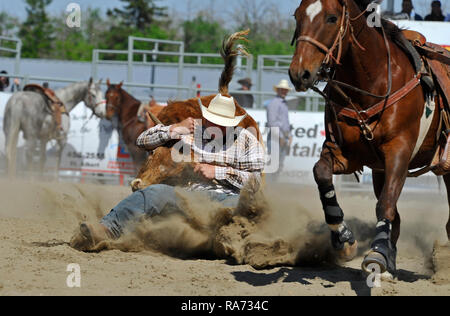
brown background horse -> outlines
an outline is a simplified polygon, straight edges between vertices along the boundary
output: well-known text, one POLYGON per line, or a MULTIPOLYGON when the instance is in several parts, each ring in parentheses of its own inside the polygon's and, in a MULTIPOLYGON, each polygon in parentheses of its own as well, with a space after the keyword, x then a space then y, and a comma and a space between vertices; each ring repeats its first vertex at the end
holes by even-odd
MULTIPOLYGON (((110 120, 116 115, 118 115, 120 124, 121 134, 135 165, 136 171, 140 169, 147 159, 147 153, 136 146, 135 141, 148 127, 145 122, 141 122, 138 118, 138 112, 142 103, 125 91, 122 87, 122 83, 116 85, 112 85, 108 78, 107 83, 108 88, 106 94, 106 118, 110 120)), ((161 112, 164 107, 151 102, 150 107, 152 113, 157 116, 161 112)))
MULTIPOLYGON (((396 270, 396 245, 400 235, 400 217, 397 206, 409 170, 426 166, 431 162, 436 151, 438 130, 440 121, 439 109, 435 111, 429 132, 415 158, 413 154, 419 136, 420 122, 423 114, 427 91, 421 84, 407 90, 400 100, 370 118, 364 116, 367 109, 380 102, 386 93, 391 96, 402 89, 415 78, 417 72, 407 53, 393 40, 402 41, 402 33, 394 26, 383 20, 384 37, 382 28, 369 27, 365 10, 370 1, 342 0, 303 0, 295 15, 297 25, 294 41, 297 45, 290 69, 290 75, 297 91, 304 91, 315 86, 320 79, 328 81, 325 97, 330 101, 325 114, 326 125, 328 129, 327 138, 321 158, 313 170, 318 185, 327 221, 332 231, 333 245, 351 260, 354 255, 356 246, 353 235, 344 221, 344 214, 337 201, 333 183, 333 174, 351 174, 360 170, 365 166, 373 169, 373 180, 375 193, 378 200, 376 211, 378 222, 375 239, 370 253, 363 262, 363 270, 372 273, 371 264, 377 264, 382 273, 387 270, 393 274, 396 270), (351 107, 351 101, 361 116, 360 121, 344 115, 344 107, 351 107), (334 79, 349 86, 333 84, 334 79)), ((445 182, 450 188, 450 175, 444 175, 445 182)), ((450 239, 450 220, 446 230, 450 239)))

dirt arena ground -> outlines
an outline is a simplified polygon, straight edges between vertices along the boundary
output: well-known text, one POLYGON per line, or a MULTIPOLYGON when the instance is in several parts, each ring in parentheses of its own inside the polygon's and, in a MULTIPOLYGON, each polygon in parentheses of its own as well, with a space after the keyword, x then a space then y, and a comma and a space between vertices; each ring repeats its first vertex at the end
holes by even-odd
MULTIPOLYGON (((340 200, 349 222, 355 230, 361 245, 360 255, 352 262, 337 266, 327 261, 328 235, 319 232, 311 235, 311 231, 319 231, 323 216, 317 193, 313 188, 288 186, 269 189, 267 195, 272 204, 271 220, 250 231, 251 239, 245 241, 245 252, 235 251, 228 261, 211 258, 178 259, 146 247, 117 246, 115 250, 94 254, 79 253, 67 245, 80 221, 94 221, 101 217, 130 192, 128 188, 60 183, 43 183, 0 180, 0 295, 175 295, 184 296, 209 295, 232 296, 331 295, 450 295, 450 252, 448 246, 439 248, 432 254, 435 241, 444 246, 447 242, 445 227, 449 214, 446 199, 443 195, 404 194, 399 206, 403 222, 398 261, 399 277, 393 282, 382 282, 382 288, 370 290, 366 284, 366 278, 360 271, 361 261, 370 239, 375 221, 375 201, 371 194, 340 194, 340 200), (67 265, 77 263, 81 268, 81 288, 67 288, 67 265), (282 265, 278 268, 254 269, 277 263, 282 265), (322 259, 328 263, 319 263, 322 259)), ((191 231, 175 238, 193 238, 191 231)), ((158 234, 168 227, 155 227, 158 234)))

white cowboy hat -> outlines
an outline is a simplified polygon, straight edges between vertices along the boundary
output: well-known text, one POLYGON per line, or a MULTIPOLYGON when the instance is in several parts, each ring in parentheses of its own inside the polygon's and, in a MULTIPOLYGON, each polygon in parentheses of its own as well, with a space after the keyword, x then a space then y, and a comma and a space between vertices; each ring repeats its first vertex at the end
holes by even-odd
POLYGON ((283 89, 291 91, 293 90, 290 86, 288 80, 284 80, 286 79, 282 80, 281 80, 279 84, 275 86, 274 85, 274 89, 277 93, 277 89, 283 89))
POLYGON ((238 126, 241 122, 247 115, 240 116, 236 116, 236 106, 233 97, 226 97, 219 94, 210 102, 210 104, 208 108, 203 105, 199 98, 198 101, 202 111, 203 117, 207 120, 217 125, 225 127, 234 127, 238 126))

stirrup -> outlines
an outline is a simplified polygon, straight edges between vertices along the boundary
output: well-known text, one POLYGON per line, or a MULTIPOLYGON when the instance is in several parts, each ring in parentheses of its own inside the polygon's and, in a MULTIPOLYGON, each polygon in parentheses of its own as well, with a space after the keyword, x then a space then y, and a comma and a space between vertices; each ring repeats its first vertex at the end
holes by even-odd
POLYGON ((444 133, 447 135, 447 143, 443 151, 443 153, 439 147, 438 149, 432 163, 433 167, 432 170, 435 175, 440 176, 450 173, 450 130, 449 130, 444 133))

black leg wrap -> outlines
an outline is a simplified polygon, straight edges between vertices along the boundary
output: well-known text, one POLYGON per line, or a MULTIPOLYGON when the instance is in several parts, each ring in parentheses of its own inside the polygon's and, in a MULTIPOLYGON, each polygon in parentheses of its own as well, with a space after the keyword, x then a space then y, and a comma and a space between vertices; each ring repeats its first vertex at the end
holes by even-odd
POLYGON ((344 219, 344 214, 337 201, 337 198, 334 186, 330 186, 328 187, 319 187, 320 195, 321 200, 323 207, 325 213, 326 223, 330 225, 336 225, 342 223, 344 219))
POLYGON ((384 219, 378 223, 376 231, 376 236, 373 242, 371 247, 373 251, 382 254, 386 260, 388 272, 392 273, 396 273, 396 264, 397 248, 392 244, 391 239, 391 234, 392 226, 390 220, 384 219))
POLYGON ((331 233, 331 237, 332 245, 334 249, 339 251, 344 249, 345 243, 350 243, 348 244, 353 245, 356 241, 353 234, 344 222, 342 228, 339 232, 332 231, 331 233))

